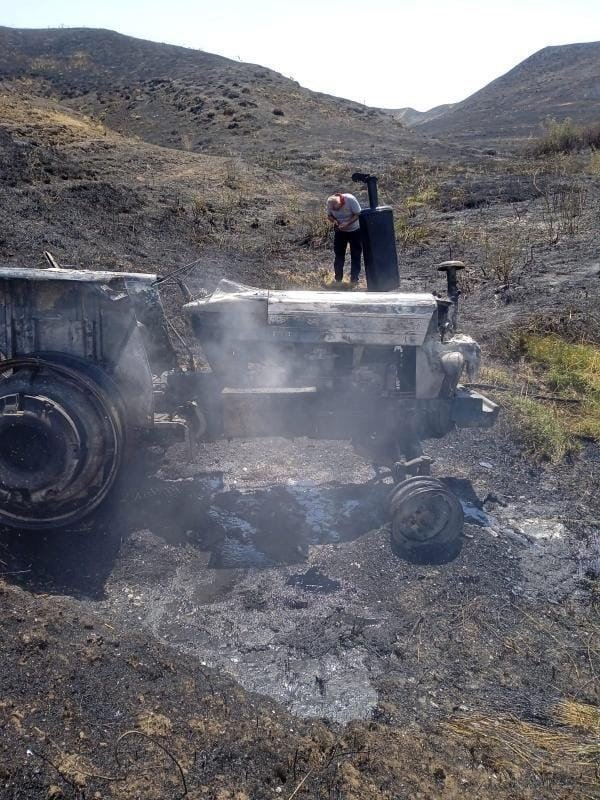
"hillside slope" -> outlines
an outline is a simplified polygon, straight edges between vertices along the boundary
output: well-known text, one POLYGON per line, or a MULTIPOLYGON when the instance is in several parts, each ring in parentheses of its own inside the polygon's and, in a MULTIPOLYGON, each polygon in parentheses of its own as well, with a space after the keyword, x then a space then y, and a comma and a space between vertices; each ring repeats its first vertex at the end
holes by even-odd
POLYGON ((322 225, 324 189, 299 176, 285 176, 238 159, 187 152, 153 145, 118 134, 52 100, 17 93, 0 97, 0 264, 43 265, 43 250, 50 249, 63 265, 76 264, 88 267, 166 272, 179 264, 202 259, 195 272, 203 284, 210 286, 214 276, 241 277, 239 259, 247 259, 242 275, 247 281, 263 281, 261 272, 268 257, 270 283, 277 283, 279 272, 295 273, 304 281, 312 269, 311 229, 322 225))
POLYGON ((312 92, 271 70, 195 50, 136 39, 110 31, 87 29, 27 30, 0 28, 0 78, 6 88, 27 82, 28 89, 57 99, 103 122, 108 127, 129 136, 135 135, 150 143, 186 150, 224 155, 236 154, 275 158, 279 152, 301 152, 310 159, 326 150, 347 156, 378 153, 400 155, 434 148, 385 112, 350 101, 312 92))
POLYGON ((388 110, 389 113, 408 127, 416 127, 447 113, 456 105, 454 104, 443 104, 434 107, 426 111, 422 112, 410 107, 388 110))
POLYGON ((570 117, 579 122, 597 121, 600 117, 600 42, 594 42, 543 48, 506 73, 463 101, 454 105, 444 113, 419 124, 418 130, 432 136, 472 141, 523 139, 539 132, 540 125, 548 116, 560 119, 570 117))

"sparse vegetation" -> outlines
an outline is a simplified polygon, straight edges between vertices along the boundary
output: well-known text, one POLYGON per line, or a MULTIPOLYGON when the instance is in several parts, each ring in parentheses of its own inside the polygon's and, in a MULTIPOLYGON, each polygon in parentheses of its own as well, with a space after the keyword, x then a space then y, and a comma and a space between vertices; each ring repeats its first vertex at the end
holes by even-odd
POLYGON ((576 152, 588 148, 600 148, 600 122, 588 125, 579 125, 569 118, 558 120, 550 118, 545 122, 543 135, 530 146, 530 152, 536 157, 576 152))
POLYGON ((518 431, 524 452, 534 460, 556 463, 579 449, 578 440, 585 439, 600 441, 600 346, 588 343, 572 343, 555 334, 542 335, 527 331, 513 333, 510 348, 512 357, 519 359, 511 370, 503 367, 485 368, 481 378, 492 386, 499 386, 498 399, 506 408, 518 431))
POLYGON ((568 431, 556 408, 526 396, 514 395, 508 395, 505 406, 515 425, 525 455, 536 461, 548 461, 552 463, 557 463, 563 460, 566 455, 574 452, 578 449, 575 441, 568 431))
POLYGON ((543 372, 543 381, 551 389, 568 394, 580 402, 572 410, 563 412, 561 416, 563 423, 572 434, 600 441, 600 348, 594 345, 584 343, 576 344, 565 341, 557 336, 538 336, 532 335, 524 337, 524 347, 526 356, 533 364, 542 366, 543 372))
POLYGON ((418 210, 428 207, 432 207, 436 202, 438 200, 439 194, 437 189, 431 186, 417 192, 417 193, 408 197, 404 201, 404 206, 410 218, 416 216, 418 210))
POLYGON ((395 233, 398 244, 404 249, 419 244, 424 244, 431 240, 434 234, 433 230, 425 225, 417 223, 407 215, 398 214, 395 216, 394 225, 395 233))

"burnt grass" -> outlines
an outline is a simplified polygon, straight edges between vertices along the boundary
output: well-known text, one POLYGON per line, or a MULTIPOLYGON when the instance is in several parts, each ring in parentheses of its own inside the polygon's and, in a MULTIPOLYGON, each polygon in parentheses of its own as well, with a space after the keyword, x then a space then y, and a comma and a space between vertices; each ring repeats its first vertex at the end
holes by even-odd
MULTIPOLYGON (((191 474, 177 451, 164 468, 142 471, 102 517, 78 531, 40 535, 37 542, 14 533, 3 538, 1 555, 7 574, 0 590, 3 677, 0 704, 2 797, 130 798, 198 797, 223 798, 314 797, 367 798, 500 797, 562 798, 594 796, 594 765, 566 752, 557 756, 534 742, 523 752, 501 737, 457 734, 452 726, 481 717, 495 724, 523 724, 550 736, 568 732, 577 744, 589 743, 589 733, 556 723, 556 708, 566 698, 591 705, 598 704, 598 617, 581 579, 571 588, 557 584, 550 573, 528 582, 520 559, 527 542, 468 523, 461 553, 445 565, 414 565, 397 558, 383 529, 353 530, 339 543, 315 545, 301 555, 282 542, 276 550, 257 544, 271 558, 268 566, 220 570, 201 555, 216 544, 202 521, 207 501, 180 473, 191 474), (283 649, 307 665, 359 651, 370 670, 377 700, 365 718, 341 724, 329 719, 303 719, 267 697, 245 690, 222 670, 206 666, 200 630, 217 631, 223 642, 235 643, 240 622, 247 633, 235 650, 249 666, 257 655, 268 669, 269 649, 283 649), (222 586, 191 607, 169 596, 175 577, 183 571, 186 592, 194 588, 190 578, 205 584, 207 572, 222 586), (149 635, 147 622, 164 600, 169 601, 163 627, 149 635), (269 630, 271 648, 255 648, 255 629, 269 630), (185 646, 183 633, 196 640, 195 651, 185 646)), ((569 530, 574 539, 593 528, 599 509, 585 465, 561 468, 550 486, 547 473, 521 460, 504 428, 496 434, 452 437, 437 453, 439 475, 452 474, 453 489, 482 508, 483 488, 494 486, 496 497, 484 507, 497 510, 497 501, 541 515, 557 506, 570 516, 569 530), (479 461, 493 453, 495 472, 482 483, 479 461)), ((303 531, 284 489, 251 488, 265 473, 255 467, 245 491, 257 493, 263 529, 284 515, 297 543, 303 531)), ((315 456, 300 451, 291 473, 306 473, 315 456)), ((250 464, 265 445, 245 443, 240 463, 250 464)), ((316 694, 328 695, 333 677, 314 675, 316 694)), ((350 476, 356 467, 345 451, 332 455, 350 476)), ((204 481, 205 458, 199 456, 191 472, 204 481)), ((287 459, 299 445, 280 446, 287 459)), ((359 484, 352 495, 369 503, 359 484)), ((221 503, 240 514, 239 501, 221 503)), ((592 450, 589 464, 600 457, 592 450)))
MULTIPOLYGON (((597 707, 600 671, 598 446, 587 442, 580 453, 561 465, 534 464, 522 456, 518 435, 503 418, 493 431, 466 431, 428 445, 436 470, 475 511, 457 557, 436 565, 409 564, 393 553, 373 472, 344 445, 261 441, 142 454, 142 468, 132 468, 110 504, 79 530, 32 536, 0 533, 0 798, 210 798, 214 800, 408 798, 591 798, 597 794, 598 750, 587 751, 598 731, 568 726, 556 711, 565 700, 597 707), (328 514, 355 500, 362 510, 335 521, 338 540, 324 534, 290 488, 292 480, 325 498, 328 514), (358 708, 355 720, 334 714, 335 668, 344 675, 346 706, 358 708), (310 698, 312 717, 289 700, 294 680, 310 698), (230 562, 252 546, 260 558, 230 562), (557 541, 527 532, 559 529, 557 541), (219 489, 205 488, 218 474, 219 489)), ((321 223, 322 200, 330 191, 345 187, 354 168, 378 171, 382 196, 396 208, 404 289, 445 289, 433 265, 446 258, 463 258, 472 266, 463 278, 462 329, 476 336, 495 359, 507 360, 509 334, 541 318, 549 329, 597 342, 599 260, 595 232, 600 185, 585 153, 561 162, 534 162, 518 154, 490 153, 405 136, 400 157, 393 154, 395 123, 382 122, 382 142, 372 140, 380 116, 371 115, 357 127, 361 161, 347 146, 328 147, 338 113, 347 127, 368 112, 309 96, 273 73, 251 74, 244 64, 226 80, 230 62, 209 62, 205 96, 199 100, 193 64, 169 81, 149 68, 129 77, 123 53, 114 61, 107 38, 105 54, 122 72, 97 89, 94 75, 50 64, 29 80, 29 59, 15 73, 13 49, 5 53, 0 131, 0 261, 38 267, 47 248, 65 265, 161 272, 200 259, 186 279, 193 292, 225 276, 263 286, 319 287, 330 270, 330 243, 321 223), (309 149, 302 121, 308 117, 315 132, 309 149)), ((177 288, 166 283, 164 300, 174 324, 185 334, 177 288)), ((69 59, 88 41, 81 31, 69 59)))

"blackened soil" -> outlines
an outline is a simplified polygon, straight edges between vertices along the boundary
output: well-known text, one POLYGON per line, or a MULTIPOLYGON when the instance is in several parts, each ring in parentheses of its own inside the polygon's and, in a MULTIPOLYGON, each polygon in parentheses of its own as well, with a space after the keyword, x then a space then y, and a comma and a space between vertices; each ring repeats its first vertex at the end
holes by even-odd
MULTIPOLYGON (((39 535, 0 534, 0 797, 7 800, 141 798, 348 800, 418 798, 588 798, 597 796, 598 753, 588 729, 571 727, 556 709, 565 700, 597 706, 600 665, 598 447, 590 446, 572 463, 544 470, 522 460, 511 433, 501 422, 493 432, 466 432, 429 445, 436 474, 460 495, 467 517, 465 536, 454 558, 435 564, 410 564, 393 552, 386 523, 386 485, 345 444, 272 441, 209 445, 192 457, 184 448, 145 454, 108 505, 77 530, 39 535)), ((454 149, 421 140, 405 131, 400 151, 396 124, 344 103, 333 116, 320 113, 307 137, 307 95, 281 97, 282 78, 261 72, 231 92, 216 72, 204 75, 208 96, 192 99, 194 87, 154 79, 144 59, 134 83, 81 94, 82 51, 76 54, 73 74, 46 60, 35 80, 4 82, 0 142, 0 258, 6 263, 38 265, 49 247, 62 264, 165 272, 194 261, 187 279, 194 293, 224 276, 260 286, 318 286, 331 268, 330 242, 322 229, 322 200, 357 168, 381 175, 381 199, 394 205, 407 237, 398 244, 404 290, 445 290, 435 263, 459 257, 472 267, 462 277, 464 329, 492 348, 534 315, 578 339, 597 341, 597 220, 600 186, 583 153, 574 179, 549 165, 546 199, 531 181, 539 164, 454 149), (40 71, 51 71, 71 105, 103 114, 109 128, 56 103, 40 71), (583 202, 574 217, 548 216, 547 203, 570 187, 583 202), (358 113, 366 118, 352 129, 352 162, 343 144, 331 151, 332 133, 358 113), (111 126, 161 141, 162 147, 116 134, 111 126), (229 122, 234 104, 257 116, 229 122), (433 164, 405 156, 440 153, 433 164), (438 199, 414 209, 422 192, 438 199), (254 139, 257 124, 272 134, 254 139), (509 286, 496 261, 502 255, 509 286)), ((182 333, 181 298, 175 284, 165 283, 164 304, 182 333)))
POLYGON ((564 698, 597 705, 600 632, 591 579, 596 562, 598 506, 593 484, 599 453, 590 447, 577 462, 551 472, 523 462, 502 423, 495 432, 463 432, 431 446, 436 472, 461 496, 467 517, 464 542, 454 560, 436 565, 411 564, 392 553, 384 510, 387 487, 345 444, 273 441, 210 445, 191 460, 184 449, 146 459, 146 470, 134 470, 109 509, 78 531, 32 538, 3 536, 2 644, 0 798, 178 797, 245 798, 594 797, 594 763, 566 754, 558 761, 536 743, 528 750, 511 749, 503 739, 458 731, 463 721, 522 724, 551 737, 559 731, 587 743, 585 732, 556 726, 556 706, 564 698))

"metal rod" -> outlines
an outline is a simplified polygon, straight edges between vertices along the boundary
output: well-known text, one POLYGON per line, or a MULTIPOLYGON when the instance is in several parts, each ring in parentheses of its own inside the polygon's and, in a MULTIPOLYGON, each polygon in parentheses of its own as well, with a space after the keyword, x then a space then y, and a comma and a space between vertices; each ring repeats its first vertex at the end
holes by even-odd
POLYGON ((165 282, 166 281, 171 279, 185 270, 194 266, 202 261, 202 257, 194 261, 177 268, 166 275, 158 278, 154 281, 152 285, 155 286, 165 282))

